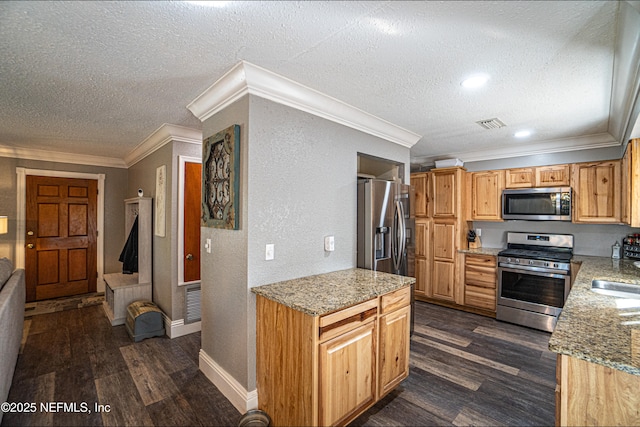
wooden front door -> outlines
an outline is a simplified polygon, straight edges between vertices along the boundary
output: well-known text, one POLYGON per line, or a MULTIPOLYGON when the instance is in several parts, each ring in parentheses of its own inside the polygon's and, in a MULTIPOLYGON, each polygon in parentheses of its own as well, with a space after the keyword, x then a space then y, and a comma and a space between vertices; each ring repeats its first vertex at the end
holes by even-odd
POLYGON ((27 301, 34 301, 87 293, 96 292, 97 270, 97 207, 97 180, 79 179, 26 176, 26 231, 25 268, 27 301))
POLYGON ((184 197, 184 282, 200 281, 200 263, 201 207, 201 163, 185 162, 184 197))

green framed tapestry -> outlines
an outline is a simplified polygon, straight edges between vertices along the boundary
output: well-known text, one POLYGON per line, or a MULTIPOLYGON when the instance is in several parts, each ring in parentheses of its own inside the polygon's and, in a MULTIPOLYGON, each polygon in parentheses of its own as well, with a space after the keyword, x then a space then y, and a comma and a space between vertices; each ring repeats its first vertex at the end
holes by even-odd
POLYGON ((208 227, 238 230, 239 226, 239 186, 240 164, 240 125, 233 125, 203 140, 202 147, 203 151, 202 160, 203 169, 202 178, 202 225, 208 227))

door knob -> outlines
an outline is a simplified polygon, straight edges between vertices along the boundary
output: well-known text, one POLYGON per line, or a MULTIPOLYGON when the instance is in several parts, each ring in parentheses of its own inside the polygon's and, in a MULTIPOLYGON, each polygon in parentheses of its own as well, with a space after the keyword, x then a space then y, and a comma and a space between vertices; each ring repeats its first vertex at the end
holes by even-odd
POLYGON ((27 248, 29 249, 33 249, 34 247, 34 245, 32 244, 27 244, 27 248))
POLYGON ((186 255, 186 259, 190 261, 193 260, 193 255, 190 253, 186 255))

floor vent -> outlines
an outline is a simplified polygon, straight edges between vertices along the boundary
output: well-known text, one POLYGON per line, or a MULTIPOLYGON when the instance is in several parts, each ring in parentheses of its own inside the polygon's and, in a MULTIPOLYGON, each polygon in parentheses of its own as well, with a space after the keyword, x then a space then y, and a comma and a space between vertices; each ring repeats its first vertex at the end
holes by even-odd
POLYGON ((475 122, 486 129, 496 129, 501 128, 507 126, 502 121, 497 118, 491 118, 493 119, 488 119, 475 122))
POLYGON ((194 284, 192 285, 187 285, 184 287, 185 291, 184 299, 185 303, 184 319, 184 323, 187 324, 199 321, 201 320, 201 284, 194 284))

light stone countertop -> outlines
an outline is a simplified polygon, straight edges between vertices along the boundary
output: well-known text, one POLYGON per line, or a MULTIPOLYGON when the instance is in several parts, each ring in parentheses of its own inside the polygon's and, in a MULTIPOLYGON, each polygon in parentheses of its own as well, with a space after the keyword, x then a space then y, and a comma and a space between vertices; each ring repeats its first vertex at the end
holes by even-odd
POLYGON ((312 316, 319 316, 357 304, 415 283, 415 278, 368 270, 364 269, 354 268, 279 282, 252 288, 251 291, 256 294, 312 316))
POLYGON ((457 252, 468 254, 489 255, 493 256, 497 256, 497 254, 501 251, 505 249, 501 248, 479 248, 477 249, 461 249, 457 252))
POLYGON ((640 375, 640 300, 619 298, 595 293, 590 290, 592 279, 603 279, 640 285, 640 269, 633 265, 633 259, 614 260, 610 258, 575 255, 571 262, 581 262, 581 267, 563 309, 549 343, 549 349, 554 352, 567 355, 636 375, 640 375))

